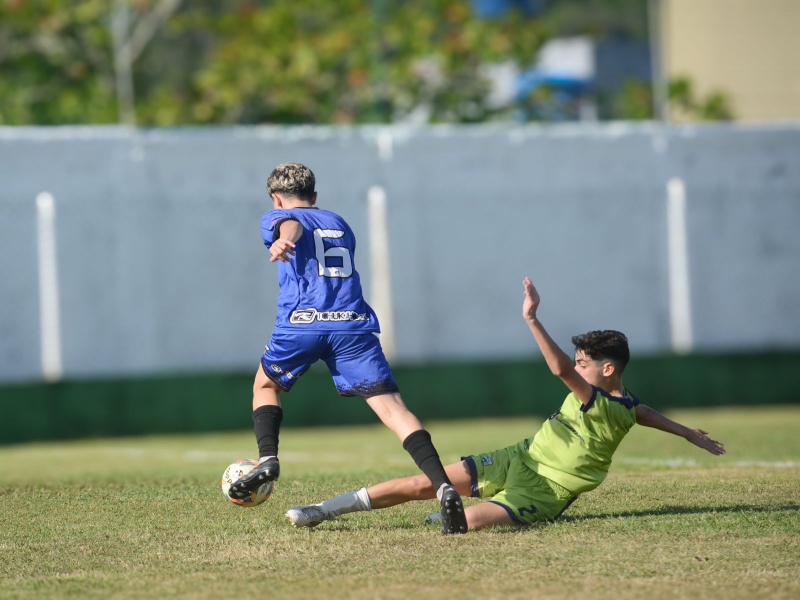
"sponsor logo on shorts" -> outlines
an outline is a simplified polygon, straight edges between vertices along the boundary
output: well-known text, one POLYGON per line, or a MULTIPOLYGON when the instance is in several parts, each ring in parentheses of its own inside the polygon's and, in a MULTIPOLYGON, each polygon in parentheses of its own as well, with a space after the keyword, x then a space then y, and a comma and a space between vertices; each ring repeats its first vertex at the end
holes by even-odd
POLYGON ((484 465, 493 465, 493 462, 490 456, 486 454, 482 454, 484 455, 481 455, 481 463, 484 465))
POLYGON ((299 309, 292 312, 289 321, 292 324, 311 324, 315 322, 339 322, 366 321, 370 318, 368 313, 359 313, 355 311, 317 311, 317 309, 311 308, 309 309, 299 309))
POLYGON ((285 371, 278 365, 273 363, 273 364, 269 365, 273 372, 284 375, 289 381, 296 377, 291 371, 285 371))

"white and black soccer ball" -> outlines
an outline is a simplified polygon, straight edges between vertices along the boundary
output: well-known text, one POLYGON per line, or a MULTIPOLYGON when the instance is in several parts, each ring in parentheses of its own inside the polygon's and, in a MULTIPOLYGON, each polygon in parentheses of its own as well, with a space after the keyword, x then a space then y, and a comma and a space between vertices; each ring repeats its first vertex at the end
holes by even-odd
POLYGON ((257 466, 259 462, 249 459, 240 459, 228 466, 223 473, 221 481, 221 489, 226 499, 230 502, 238 506, 247 507, 257 506, 267 500, 272 494, 274 487, 273 482, 267 482, 263 484, 247 498, 241 499, 231 498, 228 493, 231 486, 234 482, 257 466))

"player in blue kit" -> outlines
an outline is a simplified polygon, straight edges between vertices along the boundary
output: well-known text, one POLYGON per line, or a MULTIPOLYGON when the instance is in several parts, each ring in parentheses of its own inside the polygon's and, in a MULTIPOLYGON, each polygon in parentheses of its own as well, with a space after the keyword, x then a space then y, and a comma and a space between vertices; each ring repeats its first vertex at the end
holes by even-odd
POLYGON ((376 315, 363 296, 359 275, 355 267, 355 236, 344 219, 332 212, 316 208, 315 178, 310 169, 300 163, 285 163, 273 169, 266 186, 275 208, 265 214, 261 223, 262 237, 270 253, 270 262, 278 262, 279 299, 275 327, 256 374, 253 389, 253 422, 260 455, 259 465, 230 486, 229 495, 234 498, 245 498, 262 484, 279 478, 278 441, 283 412, 280 398, 315 361, 322 360, 327 364, 340 396, 362 396, 378 416, 400 439, 404 447, 432 484, 442 509, 444 533, 466 533, 467 527, 462 501, 447 475, 429 434, 403 401, 377 336, 380 330, 376 315))

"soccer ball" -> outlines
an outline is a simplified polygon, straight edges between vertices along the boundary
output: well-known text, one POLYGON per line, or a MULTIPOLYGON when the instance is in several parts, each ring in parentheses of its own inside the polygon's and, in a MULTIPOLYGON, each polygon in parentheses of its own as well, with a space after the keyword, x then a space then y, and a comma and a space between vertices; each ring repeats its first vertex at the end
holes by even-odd
POLYGON ((240 459, 228 466, 223 473, 221 481, 221 485, 222 491, 228 501, 238 506, 247 507, 257 506, 265 501, 271 496, 274 487, 272 482, 268 482, 263 484, 247 498, 243 499, 236 499, 229 496, 228 494, 231 484, 260 464, 256 461, 247 459, 240 459))

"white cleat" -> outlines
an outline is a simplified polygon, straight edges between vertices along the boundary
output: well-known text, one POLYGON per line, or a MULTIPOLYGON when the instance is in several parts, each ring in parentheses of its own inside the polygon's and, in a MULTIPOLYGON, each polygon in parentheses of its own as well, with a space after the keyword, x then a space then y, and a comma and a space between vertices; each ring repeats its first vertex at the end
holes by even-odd
POLYGON ((285 515, 295 527, 305 527, 312 528, 327 520, 328 517, 324 510, 318 505, 311 505, 309 506, 296 507, 288 510, 285 515))

